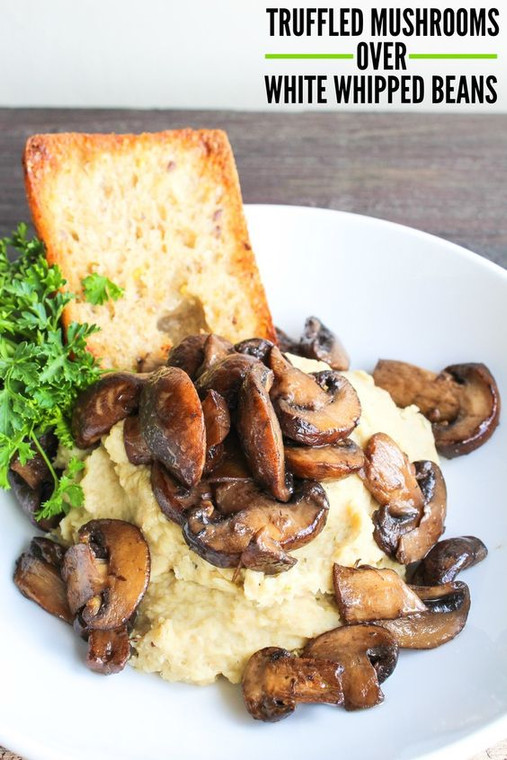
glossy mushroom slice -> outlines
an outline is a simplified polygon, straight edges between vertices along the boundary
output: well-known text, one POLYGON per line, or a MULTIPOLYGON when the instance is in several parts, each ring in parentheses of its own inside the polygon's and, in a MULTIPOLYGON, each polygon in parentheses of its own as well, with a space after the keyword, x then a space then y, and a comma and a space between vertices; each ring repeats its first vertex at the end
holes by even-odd
POLYGON ((486 365, 479 363, 449 365, 444 371, 450 375, 461 387, 459 412, 454 420, 447 423, 434 423, 433 428, 437 449, 446 457, 451 458, 469 453, 479 447, 491 437, 499 422, 501 404, 499 391, 495 380, 486 365))
POLYGON ((68 600, 72 611, 79 614, 84 624, 90 629, 107 630, 120 628, 132 617, 147 588, 150 572, 150 556, 148 546, 140 530, 132 524, 120 520, 100 519, 90 521, 79 529, 79 543, 67 550, 63 564, 62 575, 67 585, 68 600))
POLYGON ((396 551, 396 559, 403 564, 409 564, 424 558, 444 532, 447 502, 447 489, 440 467, 434 462, 423 460, 414 463, 417 480, 424 498, 423 513, 416 527, 407 532, 403 533, 400 537, 396 551))
POLYGON ((71 425, 76 445, 83 449, 91 447, 119 421, 136 412, 138 407, 142 388, 148 375, 123 372, 115 372, 104 376, 80 394, 73 409, 71 425))
POLYGON ((86 659, 86 665, 93 671, 105 675, 115 674, 123 670, 130 656, 130 644, 127 626, 123 624, 120 628, 111 630, 91 630, 88 637, 88 649, 86 659))
POLYGON ((447 539, 437 543, 420 563, 412 576, 411 582, 416 585, 431 586, 452 582, 461 571, 482 561, 488 554, 487 548, 481 540, 472 536, 466 536, 447 539))
POLYGON ((291 481, 286 472, 282 431, 272 403, 269 394, 273 381, 273 373, 259 361, 250 368, 244 379, 240 392, 236 424, 240 441, 254 479, 278 500, 285 502, 289 500, 292 490, 291 481))
POLYGON ((417 595, 400 577, 394 570, 386 568, 376 568, 368 566, 350 567, 334 564, 333 569, 333 580, 336 600, 341 619, 347 624, 353 624, 369 622, 379 619, 395 619, 415 612, 426 611, 426 606, 417 595))
POLYGON ((54 489, 54 483, 53 479, 45 481, 35 488, 31 488, 25 480, 15 471, 9 470, 7 475, 9 484, 15 497, 23 512, 29 519, 32 525, 43 531, 49 531, 55 528, 59 523, 63 515, 56 515, 50 518, 39 518, 37 515, 42 506, 42 504, 50 498, 54 489))
POLYGON ((501 401, 496 381, 487 367, 481 363, 467 363, 451 365, 439 374, 402 362, 379 360, 374 372, 375 383, 390 393, 396 404, 403 407, 415 403, 424 415, 432 422, 436 445, 440 453, 449 458, 469 453, 479 447, 491 437, 499 422, 501 401))
POLYGON ((260 338, 251 338, 253 339, 248 339, 235 344, 234 348, 238 353, 250 355, 267 364, 270 351, 273 346, 272 342, 268 340, 260 338))
POLYGON ((215 334, 209 334, 203 346, 203 360, 201 365, 197 371, 197 376, 202 374, 213 366, 217 362, 234 352, 234 347, 231 342, 215 334))
POLYGON ((250 470, 245 456, 234 430, 231 431, 223 443, 224 451, 223 456, 207 475, 207 480, 211 483, 217 483, 241 480, 251 480, 252 474, 250 470))
POLYGON ((405 362, 380 359, 377 364, 373 373, 375 384, 389 392, 396 405, 403 408, 413 404, 417 405, 422 413, 432 422, 452 421, 457 417, 460 406, 460 386, 448 372, 436 373, 405 362))
POLYGON ((414 466, 410 463, 406 455, 391 437, 384 433, 375 433, 368 441, 364 450, 365 461, 364 465, 363 482, 377 502, 382 505, 389 505, 392 515, 401 517, 410 516, 417 520, 422 511, 424 498, 417 480, 414 466))
POLYGON ((198 377, 196 381, 196 387, 202 398, 210 390, 214 390, 224 397, 230 410, 234 410, 237 405, 239 391, 245 376, 254 364, 258 363, 258 360, 253 356, 246 354, 231 353, 215 363, 198 377))
POLYGON ((378 433, 371 437, 365 449, 365 464, 362 472, 364 484, 381 506, 372 516, 375 540, 381 549, 404 565, 422 559, 437 541, 443 531, 446 512, 446 485, 440 469, 434 462, 424 461, 411 464, 406 456, 392 439, 384 433, 378 433))
POLYGON ((294 476, 301 478, 306 478, 318 480, 342 478, 359 471, 363 467, 364 461, 364 455, 362 449, 350 439, 344 439, 333 445, 318 447, 285 446, 285 463, 294 476))
POLYGON ((204 347, 209 334, 189 335, 170 350, 167 362, 167 366, 178 367, 187 373, 193 381, 197 377, 199 368, 201 367, 204 359, 204 347))
MULTIPOLYGON (((52 481, 52 476, 46 461, 42 454, 33 441, 30 447, 33 453, 32 457, 22 464, 18 454, 14 456, 10 463, 10 469, 19 475, 27 484, 31 489, 35 490, 41 487, 45 482, 52 481)), ((41 435, 37 442, 51 462, 56 456, 58 445, 58 438, 51 432, 41 435)))
POLYGON ((201 480, 205 462, 206 448, 204 418, 201 403, 194 386, 188 375, 181 369, 174 367, 161 367, 150 376, 143 389, 140 402, 139 414, 141 431, 154 459, 161 461, 176 478, 189 488, 201 480))
POLYGON ((370 625, 352 625, 340 627, 325 633, 307 643, 302 653, 302 658, 315 658, 332 661, 339 664, 343 670, 341 677, 344 697, 344 707, 348 710, 362 709, 372 707, 382 702, 384 697, 380 685, 394 670, 398 657, 398 645, 394 637, 378 626, 370 625))
POLYGON ((48 538, 34 538, 31 543, 29 550, 21 555, 17 560, 14 576, 14 582, 22 594, 36 603, 49 613, 63 620, 68 623, 72 623, 73 617, 67 601, 65 585, 60 573, 65 549, 48 538))
POLYGON ((242 680, 242 693, 247 710, 254 719, 269 722, 275 722, 287 717, 293 713, 298 703, 322 703, 340 705, 343 701, 343 691, 341 681, 341 667, 335 662, 305 657, 298 657, 283 648, 267 647, 253 654, 246 666, 242 680))
POLYGON ((212 499, 212 491, 209 483, 203 480, 191 488, 184 486, 171 475, 162 463, 154 461, 152 465, 151 472, 151 484, 154 496, 163 514, 172 521, 180 525, 184 524, 186 512, 196 507, 204 500, 212 499))
POLYGON ((202 407, 204 418, 206 437, 206 458, 204 470, 205 474, 213 470, 224 455, 225 451, 224 446, 222 445, 230 430, 231 424, 229 409, 224 398, 213 389, 207 392, 202 401, 202 407))
POLYGON ((123 428, 123 438, 126 454, 129 462, 135 465, 149 464, 153 458, 152 453, 147 444, 142 432, 140 422, 138 415, 126 417, 123 428))
POLYGON ((321 532, 326 522, 329 505, 323 488, 315 481, 302 481, 288 504, 282 504, 259 491, 256 498, 251 500, 245 509, 227 516, 223 515, 212 502, 205 503, 199 508, 190 511, 183 527, 183 534, 190 548, 213 565, 220 567, 244 567, 270 574, 275 574, 289 569, 298 561, 286 552, 306 545, 321 532))
POLYGON ((449 641, 459 634, 465 625, 470 607, 470 596, 468 586, 460 581, 456 581, 434 587, 416 586, 410 586, 426 606, 426 611, 416 612, 394 620, 376 620, 375 624, 383 627, 389 631, 399 644, 400 648, 419 649, 428 649, 437 647, 449 641))
POLYGON ((330 330, 315 316, 311 316, 306 319, 303 335, 300 340, 298 353, 305 357, 326 362, 333 370, 348 370, 350 363, 350 359, 343 345, 336 335, 330 330))
POLYGON ((283 432, 290 439, 304 445, 317 446, 332 444, 348 436, 358 423, 361 411, 360 403, 356 392, 350 383, 341 375, 332 371, 321 372, 314 375, 308 375, 295 367, 283 356, 277 347, 273 347, 270 354, 270 366, 274 373, 275 380, 270 394, 283 432))

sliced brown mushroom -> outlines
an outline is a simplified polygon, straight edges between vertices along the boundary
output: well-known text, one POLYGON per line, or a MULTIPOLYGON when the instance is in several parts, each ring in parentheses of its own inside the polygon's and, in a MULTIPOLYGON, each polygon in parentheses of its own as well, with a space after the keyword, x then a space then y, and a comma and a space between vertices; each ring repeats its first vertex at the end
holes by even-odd
POLYGON ((343 345, 336 335, 331 331, 316 317, 311 316, 306 319, 303 335, 300 340, 298 353, 308 358, 323 361, 330 365, 331 368, 337 370, 348 370, 350 363, 350 359, 343 345))
POLYGON ((369 622, 379 619, 393 619, 413 613, 426 610, 426 606, 417 595, 400 577, 394 570, 386 568, 381 569, 368 566, 350 567, 334 564, 333 571, 333 580, 336 600, 341 619, 348 624, 353 624, 369 622))
POLYGON ((389 505, 391 514, 395 516, 404 517, 410 514, 416 522, 422 512, 424 498, 416 478, 415 468, 409 461, 406 455, 391 437, 384 433, 375 433, 369 440, 364 449, 365 460, 363 478, 364 484, 378 503, 382 505, 389 505))
POLYGON ((265 363, 267 362, 273 343, 268 340, 260 338, 251 338, 253 339, 248 339, 235 344, 234 348, 236 352, 243 354, 248 354, 265 363))
POLYGON ((224 398, 213 389, 207 392, 202 401, 202 405, 206 434, 206 458, 204 471, 206 474, 214 469, 224 454, 224 446, 222 445, 230 430, 231 422, 229 410, 224 398))
POLYGON ((436 463, 429 461, 419 461, 414 463, 417 480, 424 498, 423 513, 417 526, 401 535, 396 550, 396 559, 403 564, 409 564, 424 558, 444 532, 447 501, 447 488, 440 468, 436 463))
POLYGON ((124 423, 123 432, 123 438, 126 454, 129 462, 135 465, 149 464, 153 460, 153 455, 146 442, 142 432, 138 414, 126 418, 124 423))
POLYGON ((150 558, 148 546, 140 530, 134 525, 120 520, 98 519, 85 524, 79 531, 79 543, 67 551, 64 559, 62 575, 66 583, 70 607, 73 612, 78 612, 84 624, 92 629, 107 630, 120 628, 132 617, 147 588, 150 572, 150 558))
POLYGON ((161 367, 151 375, 144 387, 141 396, 139 412, 141 431, 154 459, 161 461, 178 480, 188 487, 195 485, 201 479, 204 467, 206 451, 204 418, 201 403, 194 386, 188 375, 181 369, 174 367, 161 367))
POLYGON ((65 585, 60 573, 64 549, 48 538, 37 538, 32 540, 29 550, 21 555, 17 560, 14 576, 14 582, 22 594, 36 603, 48 612, 68 623, 72 623, 73 617, 67 601, 65 585))
POLYGON ((372 707, 383 701, 384 697, 380 685, 394 670, 398 657, 398 646, 394 637, 376 625, 352 625, 340 627, 325 633, 310 641, 304 648, 302 656, 331 661, 339 664, 343 669, 341 677, 343 687, 344 707, 348 710, 362 709, 372 707))
POLYGON ((88 448, 98 442, 103 435, 109 432, 113 425, 136 411, 139 405, 142 388, 146 379, 146 375, 123 372, 115 372, 104 376, 80 394, 73 409, 71 426, 76 445, 80 448, 88 448))
POLYGON ((315 481, 302 481, 288 504, 280 503, 260 492, 257 501, 252 500, 246 508, 229 516, 222 515, 212 502, 204 502, 202 506, 189 512, 183 528, 183 534, 189 546, 211 564, 220 567, 244 567, 270 574, 279 573, 292 567, 298 561, 286 552, 305 545, 316 537, 322 530, 327 518, 328 504, 324 489, 315 481))
POLYGON ((54 483, 53 479, 44 482, 34 489, 30 487, 24 479, 16 472, 9 470, 7 475, 9 484, 16 499, 25 515, 29 518, 32 525, 43 531, 49 531, 55 528, 59 523, 63 516, 62 514, 54 516, 50 518, 38 518, 37 514, 41 508, 42 504, 50 498, 54 489, 54 483))
POLYGON ((452 376, 455 381, 461 385, 459 413, 453 421, 448 423, 434 423, 433 428, 436 445, 440 453, 449 458, 467 454, 481 446, 491 437, 499 422, 501 404, 499 391, 495 380, 486 366, 480 363, 449 365, 444 371, 452 376))
POLYGON ((416 585, 431 586, 453 582, 460 572, 482 561, 488 554, 487 548, 481 540, 472 536, 466 536, 447 539, 437 543, 420 563, 412 577, 411 582, 416 585))
POLYGON ((88 650, 86 658, 86 665, 93 671, 105 675, 115 674, 123 670, 130 656, 130 644, 127 626, 123 624, 120 628, 112 630, 91 630, 88 637, 88 650))
MULTIPOLYGON (((18 454, 14 456, 10 463, 10 469, 19 475, 27 484, 31 489, 35 490, 39 488, 46 482, 52 482, 52 476, 45 459, 32 441, 31 446, 33 453, 32 457, 22 464, 18 454)), ((38 442, 50 461, 54 459, 56 455, 58 446, 58 439, 51 431, 40 436, 38 442)))
POLYGON ((202 374, 213 366, 217 362, 234 352, 234 348, 231 342, 215 334, 208 335, 203 347, 203 360, 201 365, 197 371, 197 376, 202 374))
POLYGON ((416 404, 424 415, 432 422, 436 445, 440 453, 449 458, 470 453, 489 439, 498 425, 501 405, 498 387, 489 369, 483 363, 467 363, 450 365, 439 374, 402 362, 380 360, 374 372, 375 383, 390 393, 397 405, 404 406, 416 404))
POLYGON ((376 620, 375 624, 383 627, 391 633, 401 648, 420 649, 428 649, 437 647, 449 641, 459 634, 465 625, 470 607, 470 595, 467 585, 459 581, 448 583, 434 587, 416 586, 410 586, 424 603, 427 611, 416 612, 394 620, 376 620))
POLYGON ((437 541, 443 531, 446 512, 446 488, 444 478, 438 465, 429 461, 422 461, 411 464, 406 456, 392 439, 384 433, 378 433, 371 437, 365 449, 365 463, 362 475, 365 485, 381 506, 372 516, 375 540, 381 549, 404 565, 422 559, 437 541))
POLYGON ((253 356, 246 354, 231 353, 215 363, 198 377, 196 381, 196 387, 202 398, 208 390, 214 390, 224 397, 228 406, 232 411, 236 407, 240 388, 245 376, 253 364, 258 363, 258 360, 253 356))
POLYGON ((376 385, 389 392, 396 405, 403 408, 413 404, 417 405, 422 413, 432 422, 452 421, 457 417, 460 406, 460 387, 451 375, 444 371, 439 374, 405 362, 380 359, 374 369, 373 376, 376 385))
POLYGON ((154 496, 161 510, 167 518, 176 523, 182 525, 185 519, 185 512, 199 505, 203 499, 208 500, 212 498, 212 492, 208 483, 202 480, 190 489, 184 486, 171 475, 162 463, 154 461, 152 465, 151 472, 151 484, 154 496))
POLYGON ((240 392, 236 425, 243 450, 255 480, 278 500, 286 502, 290 497, 292 490, 291 481, 286 472, 282 432, 269 394, 273 381, 273 373, 258 361, 250 368, 243 381, 240 392))
POLYGON ((275 722, 289 716, 295 709, 298 703, 322 703, 340 705, 343 701, 343 692, 341 682, 341 666, 334 662, 296 656, 284 649, 273 647, 267 647, 255 653, 248 661, 242 678, 242 689, 246 708, 253 718, 267 722, 275 722))
POLYGON ((292 353, 297 354, 299 343, 290 338, 281 328, 275 326, 276 343, 280 351, 284 353, 292 353))
POLYGON ((187 373, 192 379, 196 378, 204 359, 204 346, 210 334, 198 334, 188 336, 170 350, 167 362, 167 366, 178 367, 187 373))
POLYGON ((270 366, 274 373, 275 379, 271 392, 271 397, 283 432, 288 438, 304 445, 317 446, 331 444, 348 436, 358 423, 361 411, 359 399, 352 385, 341 375, 333 371, 327 371, 309 375, 294 367, 281 353, 277 347, 273 347, 270 354, 270 366))
POLYGON ((285 459, 287 467, 295 477, 319 480, 331 478, 336 479, 341 478, 358 471, 364 466, 364 455, 362 449, 350 439, 344 439, 330 446, 315 447, 285 446, 285 459))
POLYGON ((207 475, 207 480, 211 483, 227 482, 233 480, 250 480, 252 476, 248 463, 235 433, 231 431, 224 442, 224 455, 207 475))

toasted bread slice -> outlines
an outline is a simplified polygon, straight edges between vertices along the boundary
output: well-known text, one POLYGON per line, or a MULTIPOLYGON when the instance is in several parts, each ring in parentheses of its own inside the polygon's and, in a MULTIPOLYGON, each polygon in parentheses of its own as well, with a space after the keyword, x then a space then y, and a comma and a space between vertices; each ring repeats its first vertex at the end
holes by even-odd
POLYGON ((64 324, 75 321, 99 324, 101 330, 89 338, 88 347, 105 368, 146 369, 163 362, 170 347, 190 333, 215 332, 234 342, 253 336, 274 338, 272 321, 247 232, 235 162, 226 134, 220 130, 182 130, 136 135, 96 134, 45 134, 32 136, 25 145, 24 162, 27 195, 36 231, 46 245, 48 261, 59 265, 71 291, 79 297, 65 308, 64 324), (95 271, 124 288, 123 298, 101 305, 92 305, 83 300, 82 279, 95 271))

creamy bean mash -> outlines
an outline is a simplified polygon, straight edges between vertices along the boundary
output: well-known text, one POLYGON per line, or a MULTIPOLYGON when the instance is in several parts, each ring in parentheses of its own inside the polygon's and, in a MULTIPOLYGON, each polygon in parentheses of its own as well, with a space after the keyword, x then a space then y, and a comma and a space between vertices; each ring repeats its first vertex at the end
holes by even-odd
MULTIPOLYGON (((403 575, 404 568, 388 558, 373 541, 371 515, 378 507, 357 475, 323 482, 330 504, 327 523, 322 533, 309 544, 293 552, 298 561, 289 571, 270 576, 250 570, 225 569, 214 567, 189 549, 182 536, 181 528, 163 515, 152 493, 149 466, 133 466, 124 453, 122 422, 114 426, 98 447, 87 456, 82 485, 85 496, 84 508, 71 510, 60 526, 61 537, 67 542, 75 541, 78 528, 92 518, 116 518, 132 522, 141 529, 150 547, 152 563, 150 584, 140 607, 131 640, 134 651, 129 663, 140 670, 159 673, 166 680, 208 684, 221 674, 233 682, 239 682, 246 662, 253 652, 267 646, 277 646, 292 650, 303 646, 307 639, 339 625, 339 617, 332 594, 332 567, 334 562, 350 566, 357 562, 382 567, 393 567, 403 575)), ((362 406, 361 422, 350 437, 362 447, 373 433, 381 431, 391 436, 413 461, 421 459, 438 460, 430 424, 414 407, 398 409, 387 392, 375 387, 372 377, 361 371, 343 373, 356 389, 362 406)), ((306 372, 328 368, 326 364, 291 356, 291 361, 306 372)))

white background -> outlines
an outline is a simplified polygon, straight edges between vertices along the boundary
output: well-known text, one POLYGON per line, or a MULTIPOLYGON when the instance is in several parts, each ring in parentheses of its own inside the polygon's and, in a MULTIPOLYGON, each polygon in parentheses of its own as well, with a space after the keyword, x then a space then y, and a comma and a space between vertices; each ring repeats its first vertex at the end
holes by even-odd
MULTIPOLYGON (((453 8, 477 6, 500 8, 501 35, 489 38, 460 38, 406 39, 409 52, 464 52, 499 53, 499 60, 473 61, 409 61, 407 73, 414 74, 492 74, 497 76, 499 99, 495 105, 456 106, 408 105, 405 109, 488 112, 507 111, 507 53, 507 1, 423 0, 413 3, 384 0, 360 0, 338 3, 327 0, 284 1, 274 0, 78 0, 0 0, 1 43, 0 50, 0 106, 48 106, 264 109, 273 110, 266 102, 263 74, 268 73, 359 73, 354 61, 265 61, 266 52, 354 52, 358 39, 349 37, 270 39, 266 7, 358 7, 367 12, 372 6, 453 8)), ((320 107, 335 111, 338 106, 331 104, 320 107)), ((362 106, 379 110, 382 106, 362 106)))

